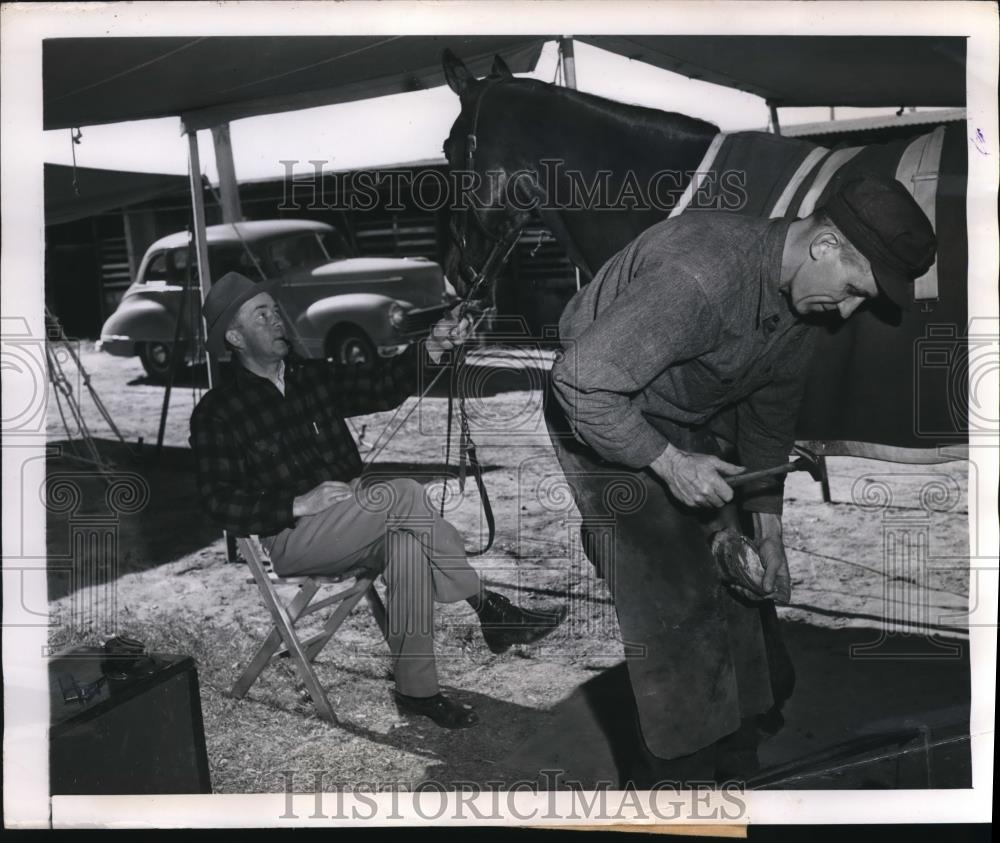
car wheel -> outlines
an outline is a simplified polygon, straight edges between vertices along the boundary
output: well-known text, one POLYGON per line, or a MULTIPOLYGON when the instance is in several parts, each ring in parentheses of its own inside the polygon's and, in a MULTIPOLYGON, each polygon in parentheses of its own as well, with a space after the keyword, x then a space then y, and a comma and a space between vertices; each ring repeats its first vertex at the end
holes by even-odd
POLYGON ((344 364, 371 364, 377 360, 377 354, 374 346, 367 336, 358 328, 350 328, 336 332, 328 345, 327 356, 333 358, 338 362, 344 364))
MULTIPOLYGON (((156 383, 165 383, 170 375, 172 343, 156 342, 141 343, 139 350, 139 356, 143 366, 150 380, 156 383)), ((184 348, 182 346, 178 351, 177 360, 175 364, 175 373, 183 368, 185 364, 184 348)))

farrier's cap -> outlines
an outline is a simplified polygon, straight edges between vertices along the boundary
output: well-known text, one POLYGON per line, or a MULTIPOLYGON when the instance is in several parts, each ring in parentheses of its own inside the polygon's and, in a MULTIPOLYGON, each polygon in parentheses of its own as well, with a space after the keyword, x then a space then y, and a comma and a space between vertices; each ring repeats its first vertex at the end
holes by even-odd
POLYGON ((912 304, 911 282, 925 273, 935 261, 936 238, 930 221, 912 196, 898 180, 872 174, 865 174, 844 183, 826 203, 823 210, 854 246, 869 260, 875 280, 882 293, 903 310, 909 310, 912 304))
POLYGON ((237 272, 228 272, 213 284, 205 300, 202 310, 207 329, 207 349, 217 355, 223 353, 225 333, 242 304, 260 293, 272 291, 278 284, 277 280, 264 281, 257 283, 237 272))

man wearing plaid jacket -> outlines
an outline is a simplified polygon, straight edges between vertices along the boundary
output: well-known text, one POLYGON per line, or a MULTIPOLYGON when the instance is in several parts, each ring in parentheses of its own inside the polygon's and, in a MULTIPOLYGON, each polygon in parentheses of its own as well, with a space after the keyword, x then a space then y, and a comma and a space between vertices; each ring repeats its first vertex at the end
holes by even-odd
MULTIPOLYGON (((373 475, 362 477, 361 459, 344 417, 399 405, 413 381, 415 357, 409 352, 380 368, 301 359, 292 352, 270 284, 256 284, 238 273, 229 273, 214 284, 204 304, 209 350, 219 355, 227 346, 233 355, 232 378, 206 393, 191 416, 191 443, 196 455, 198 491, 208 514, 219 526, 238 536, 259 535, 278 575, 336 574, 362 565, 380 571, 387 585, 388 643, 392 655, 396 703, 401 712, 424 715, 445 728, 465 728, 479 721, 475 712, 440 694, 433 651, 433 603, 466 600, 479 615, 485 641, 494 653, 540 640, 558 626, 566 611, 548 613, 524 611, 496 592, 487 590, 467 560, 462 535, 429 504, 422 486, 414 480, 373 475)), ((440 350, 463 340, 467 326, 443 319, 431 339, 440 350)))

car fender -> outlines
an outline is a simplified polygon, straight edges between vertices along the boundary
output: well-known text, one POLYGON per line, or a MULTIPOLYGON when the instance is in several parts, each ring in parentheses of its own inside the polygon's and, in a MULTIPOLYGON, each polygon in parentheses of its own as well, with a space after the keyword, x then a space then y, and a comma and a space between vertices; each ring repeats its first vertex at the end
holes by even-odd
MULTIPOLYGON (((323 298, 309 305, 296 321, 296 328, 301 336, 316 338, 312 342, 324 343, 331 329, 341 324, 351 324, 360 327, 377 347, 403 342, 389 320, 389 310, 395 303, 409 310, 413 306, 408 302, 379 294, 365 293, 346 293, 323 298)), ((312 352, 321 353, 321 349, 309 349, 312 357, 312 352)))
POLYGON ((175 334, 176 316, 168 311, 161 303, 151 300, 132 297, 106 320, 101 330, 101 338, 126 338, 134 344, 149 341, 172 342, 175 334))

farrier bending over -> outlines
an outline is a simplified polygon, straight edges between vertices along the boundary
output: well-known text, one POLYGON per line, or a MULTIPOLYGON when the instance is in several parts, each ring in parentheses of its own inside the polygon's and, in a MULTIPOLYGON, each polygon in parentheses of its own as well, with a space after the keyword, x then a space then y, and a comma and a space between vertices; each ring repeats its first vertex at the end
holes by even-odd
MULTIPOLYGON (((396 704, 403 713, 424 715, 445 728, 463 728, 479 722, 475 712, 439 693, 433 645, 433 602, 467 601, 478 614, 486 644, 497 654, 515 645, 534 643, 554 630, 565 616, 565 609, 549 613, 525 611, 494 591, 487 590, 467 560, 461 533, 432 508, 419 482, 397 477, 367 486, 361 481, 362 462, 344 417, 397 406, 414 381, 415 363, 409 352, 381 368, 304 359, 293 354, 277 304, 269 291, 273 285, 257 284, 237 273, 228 273, 214 284, 204 304, 209 349, 219 355, 227 345, 232 352, 232 377, 209 390, 191 416, 191 443, 196 455, 198 491, 208 514, 219 526, 238 536, 259 535, 278 575, 333 575, 363 564, 381 573, 387 585, 388 643, 392 657, 396 704)), ((432 337, 439 351, 464 340, 468 325, 448 319, 436 326, 432 337)))
MULTIPOLYGON (((553 368, 546 417, 556 450, 582 515, 585 547, 612 590, 624 640, 640 654, 628 661, 641 736, 632 780, 647 782, 666 777, 696 780, 751 772, 756 761, 755 718, 774 702, 769 671, 781 651, 763 639, 761 607, 739 600, 722 587, 705 537, 723 522, 719 510, 735 496, 726 478, 745 471, 771 468, 788 462, 805 383, 813 329, 803 317, 831 312, 846 320, 866 300, 882 293, 903 306, 911 299, 910 283, 933 263, 935 242, 932 226, 900 182, 868 175, 845 184, 822 209, 802 220, 769 220, 727 213, 690 211, 649 228, 611 259, 568 305, 559 323, 564 356, 553 368), (642 490, 633 505, 614 511, 610 484, 620 483, 624 473, 642 490)), ((763 584, 770 597, 787 602, 791 587, 781 528, 782 480, 767 479, 744 486, 741 507, 752 516, 765 571, 763 584)))

